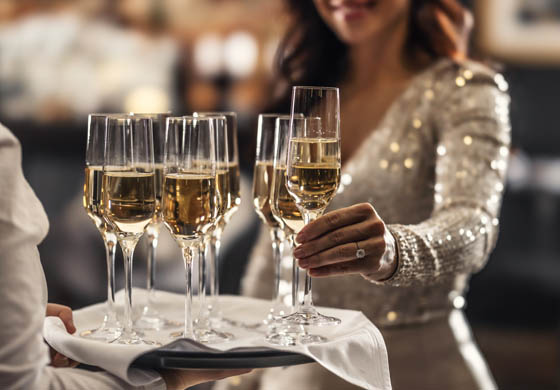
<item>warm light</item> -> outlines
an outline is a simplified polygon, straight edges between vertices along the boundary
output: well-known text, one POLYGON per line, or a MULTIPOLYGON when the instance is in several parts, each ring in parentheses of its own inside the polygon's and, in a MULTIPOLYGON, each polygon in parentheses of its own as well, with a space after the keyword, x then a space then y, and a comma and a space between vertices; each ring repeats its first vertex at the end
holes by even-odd
POLYGON ((412 158, 408 158, 404 160, 404 166, 409 169, 410 169, 414 166, 414 162, 412 158))
POLYGON ((393 311, 391 311, 387 313, 387 319, 391 322, 395 321, 397 318, 397 313, 393 311))
POLYGON ((223 43, 220 37, 216 34, 205 34, 196 41, 193 51, 193 60, 196 71, 201 75, 207 77, 213 77, 218 75, 221 73, 223 66, 223 43))
POLYGON ((250 34, 246 32, 241 31, 231 34, 224 43, 224 64, 228 73, 234 77, 239 78, 246 77, 253 73, 256 67, 258 58, 258 46, 254 37, 250 34))
POLYGON ((131 91, 126 97, 124 103, 124 112, 167 112, 170 107, 170 100, 166 93, 160 89, 152 87, 140 87, 131 91))

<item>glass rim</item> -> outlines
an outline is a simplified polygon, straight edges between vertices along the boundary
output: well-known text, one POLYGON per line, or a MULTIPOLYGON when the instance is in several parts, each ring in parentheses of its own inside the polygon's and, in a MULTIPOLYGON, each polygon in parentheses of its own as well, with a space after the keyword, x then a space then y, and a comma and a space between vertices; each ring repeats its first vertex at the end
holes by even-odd
POLYGON ((233 111, 194 111, 192 116, 194 116, 194 114, 200 114, 204 116, 217 115, 222 115, 226 116, 227 115, 231 115, 235 117, 237 117, 237 112, 233 111))
POLYGON ((148 113, 139 113, 131 112, 127 113, 131 116, 138 117, 146 117, 162 115, 167 115, 172 116, 172 112, 170 111, 166 111, 168 112, 148 113))
POLYGON ((257 117, 268 118, 281 118, 286 117, 290 118, 290 114, 288 113, 281 114, 277 113, 261 113, 257 115, 259 116, 257 117))
POLYGON ((105 118, 114 117, 126 117, 130 116, 130 114, 120 112, 122 113, 92 113, 88 114, 88 117, 107 117, 105 118))
POLYGON ((339 91, 339 88, 337 87, 333 87, 315 86, 294 86, 293 85, 292 90, 300 89, 317 90, 324 90, 339 91))
POLYGON ((227 118, 225 115, 219 114, 212 114, 210 115, 198 116, 190 115, 186 115, 182 116, 183 118, 188 119, 195 119, 199 120, 204 119, 220 119, 227 120, 227 118))
POLYGON ((277 120, 280 121, 290 121, 288 122, 297 121, 307 121, 311 119, 321 119, 317 117, 313 117, 295 116, 291 117, 293 116, 288 115, 287 117, 278 117, 277 120))
POLYGON ((186 116, 176 117, 171 117, 167 119, 174 118, 172 119, 195 120, 211 120, 220 119, 226 121, 227 119, 225 116, 221 115, 214 115, 201 117, 188 115, 184 115, 186 116))

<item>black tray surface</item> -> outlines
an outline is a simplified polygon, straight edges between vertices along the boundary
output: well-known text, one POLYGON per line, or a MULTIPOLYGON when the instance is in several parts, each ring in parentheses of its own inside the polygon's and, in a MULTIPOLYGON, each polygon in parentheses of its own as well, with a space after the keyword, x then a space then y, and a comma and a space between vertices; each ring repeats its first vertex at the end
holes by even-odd
POLYGON ((296 365, 314 362, 310 357, 297 353, 272 349, 264 347, 244 347, 223 351, 217 350, 188 339, 179 339, 165 346, 148 352, 136 358, 132 365, 137 367, 148 368, 185 369, 191 368, 196 369, 261 368, 296 365))

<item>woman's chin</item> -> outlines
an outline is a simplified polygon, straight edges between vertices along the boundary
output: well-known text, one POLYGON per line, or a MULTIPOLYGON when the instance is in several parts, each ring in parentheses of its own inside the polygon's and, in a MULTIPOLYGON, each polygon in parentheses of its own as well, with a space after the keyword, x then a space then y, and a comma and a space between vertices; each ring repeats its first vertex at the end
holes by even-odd
POLYGON ((375 40, 375 38, 379 34, 375 31, 371 31, 371 28, 366 31, 357 28, 347 27, 336 32, 337 38, 344 43, 349 46, 354 46, 363 44, 370 41, 375 40))

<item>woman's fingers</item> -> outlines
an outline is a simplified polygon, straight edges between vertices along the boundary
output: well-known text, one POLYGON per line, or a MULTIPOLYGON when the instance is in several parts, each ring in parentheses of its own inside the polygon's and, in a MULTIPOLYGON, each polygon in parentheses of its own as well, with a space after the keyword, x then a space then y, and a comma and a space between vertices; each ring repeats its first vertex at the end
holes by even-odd
POLYGON ((355 261, 348 261, 344 262, 328 265, 322 267, 310 269, 309 272, 310 276, 318 278, 324 277, 341 276, 351 274, 355 274, 362 273, 365 265, 355 261))
POLYGON ((442 8, 446 13, 455 23, 460 24, 464 23, 465 14, 468 12, 465 7, 464 7, 459 3, 455 0, 439 0, 438 6, 442 8))
POLYGON ((48 303, 46 311, 46 316, 55 316, 60 318, 63 322, 67 331, 72 334, 76 331, 75 326, 73 322, 73 316, 71 308, 67 306, 56 304, 48 303))
POLYGON ((320 237, 300 245, 294 250, 294 256, 299 259, 306 258, 326 250, 332 248, 345 244, 359 242, 370 238, 383 236, 385 228, 383 223, 380 219, 374 218, 351 225, 342 227, 327 233, 320 237))
POLYGON ((358 242, 358 245, 354 242, 341 245, 325 250, 309 257, 298 260, 299 266, 306 269, 313 269, 336 263, 343 263, 354 260, 355 263, 360 263, 360 270, 363 271, 367 268, 365 263, 369 257, 377 259, 385 252, 385 242, 382 236, 358 242), (363 249, 365 252, 365 258, 357 258, 356 253, 358 249, 363 249))
POLYGON ((299 243, 307 242, 316 238, 326 233, 344 226, 356 223, 364 220, 375 214, 375 211, 371 205, 367 203, 359 204, 333 211, 328 213, 305 226, 298 234, 295 239, 299 243))

